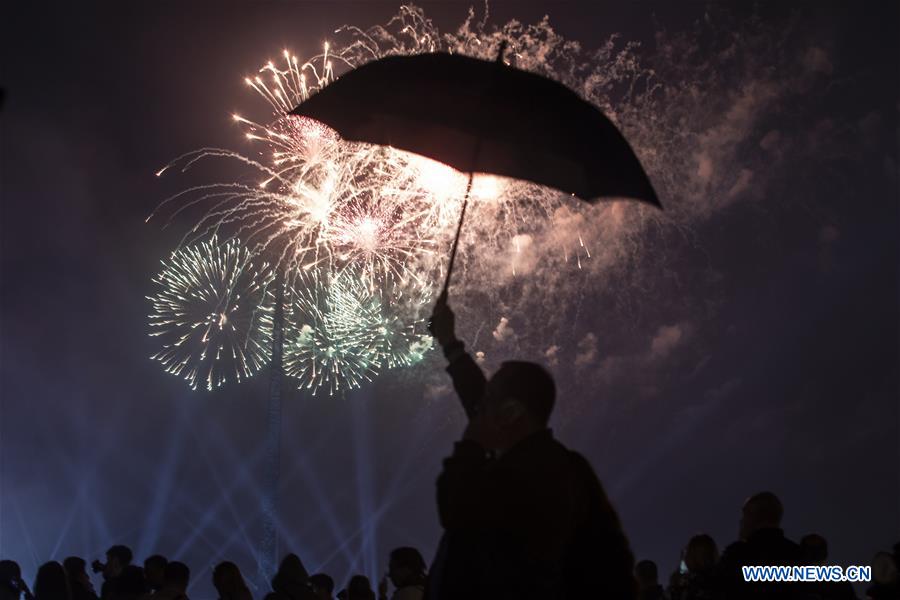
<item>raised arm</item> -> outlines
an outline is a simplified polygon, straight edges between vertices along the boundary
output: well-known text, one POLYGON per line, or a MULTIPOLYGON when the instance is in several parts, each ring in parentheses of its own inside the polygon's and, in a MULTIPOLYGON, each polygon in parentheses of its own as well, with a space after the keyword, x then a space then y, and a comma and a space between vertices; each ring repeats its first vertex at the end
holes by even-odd
POLYGON ((470 355, 465 350, 464 343, 455 336, 455 316, 448 304, 446 294, 442 294, 436 302, 429 325, 429 329, 442 348, 445 356, 449 363, 447 370, 453 381, 454 387, 466 413, 470 421, 477 412, 483 397, 486 385, 486 379, 480 368, 470 355))

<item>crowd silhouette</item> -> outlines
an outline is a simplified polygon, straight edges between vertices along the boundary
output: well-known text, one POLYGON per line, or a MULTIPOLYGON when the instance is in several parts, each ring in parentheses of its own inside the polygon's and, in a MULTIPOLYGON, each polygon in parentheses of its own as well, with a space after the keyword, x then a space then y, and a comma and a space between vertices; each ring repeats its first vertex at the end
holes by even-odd
MULTIPOLYGON (((817 533, 806 535, 797 543, 787 538, 781 526, 784 508, 776 494, 766 491, 751 496, 740 510, 738 539, 721 551, 710 534, 694 534, 682 549, 679 566, 662 586, 656 564, 650 560, 635 561, 616 512, 588 461, 556 440, 548 426, 555 402, 555 383, 549 373, 537 364, 518 361, 505 362, 489 380, 455 334, 455 318, 443 295, 437 302, 429 327, 448 360, 447 369, 469 421, 437 479, 438 516, 444 532, 430 567, 416 548, 400 546, 390 553, 386 576, 374 590, 368 577, 354 574, 338 593, 333 578, 325 573, 309 574, 299 556, 288 553, 271 579, 271 590, 255 595, 264 600, 675 600, 849 600, 858 598, 851 583, 757 583, 744 581, 741 567, 768 565, 828 565, 828 541, 817 533)), ((103 577, 98 595, 82 557, 47 562, 39 568, 31 589, 23 580, 18 563, 0 560, 0 600, 187 600, 192 576, 188 565, 157 554, 146 558, 142 567, 135 564, 131 549, 116 544, 106 552, 105 561, 95 560, 91 569, 103 577)), ((866 586, 865 597, 871 600, 900 600, 900 542, 889 552, 878 552, 872 560, 872 580, 866 586)), ((214 566, 211 580, 220 600, 251 600, 254 596, 236 563, 225 561, 214 566)))
MULTIPOLYGON (((786 584, 747 583, 736 577, 728 555, 742 555, 744 559, 769 564, 827 564, 827 543, 819 534, 806 535, 798 545, 783 537, 777 529, 734 542, 720 557, 715 541, 707 534, 693 535, 682 551, 680 565, 670 577, 666 586, 660 584, 657 566, 652 560, 640 560, 634 566, 631 590, 618 597, 602 592, 603 583, 598 580, 596 588, 577 596, 547 594, 548 599, 591 599, 622 598, 642 600, 750 600, 761 599, 810 600, 851 600, 859 598, 849 582, 786 584), (773 559, 786 550, 794 554, 773 559)), ((40 566, 32 586, 23 581, 19 565, 11 560, 0 560, 0 600, 187 600, 191 577, 188 565, 156 555, 146 558, 143 568, 131 563, 131 550, 124 545, 110 547, 99 572, 102 577, 100 592, 96 591, 81 557, 68 557, 61 563, 52 560, 40 566)), ((336 592, 333 578, 323 572, 309 575, 297 554, 287 554, 271 582, 271 592, 254 595, 236 564, 228 561, 219 562, 212 571, 212 583, 220 600, 350 600, 421 600, 440 596, 426 595, 428 572, 423 556, 415 548, 401 547, 391 553, 387 576, 379 583, 377 593, 365 575, 353 575, 342 590, 336 592)), ((872 560, 872 578, 862 598, 873 600, 900 599, 900 579, 898 575, 900 543, 890 552, 878 552, 872 560)), ((519 579, 527 579, 527 573, 511 574, 519 579)))

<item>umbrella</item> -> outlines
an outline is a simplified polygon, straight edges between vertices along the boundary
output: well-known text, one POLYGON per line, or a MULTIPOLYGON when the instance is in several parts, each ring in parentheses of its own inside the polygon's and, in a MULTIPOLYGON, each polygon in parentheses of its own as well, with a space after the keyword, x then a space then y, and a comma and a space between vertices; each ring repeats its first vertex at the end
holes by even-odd
POLYGON ((503 64, 503 46, 495 63, 456 54, 439 53, 385 57, 351 70, 296 107, 290 114, 316 119, 332 128, 347 140, 386 145, 429 157, 470 175, 443 291, 447 291, 474 172, 486 173, 526 180, 558 189, 590 202, 605 197, 631 198, 661 207, 653 188, 637 157, 615 125, 595 107, 559 82, 503 64))

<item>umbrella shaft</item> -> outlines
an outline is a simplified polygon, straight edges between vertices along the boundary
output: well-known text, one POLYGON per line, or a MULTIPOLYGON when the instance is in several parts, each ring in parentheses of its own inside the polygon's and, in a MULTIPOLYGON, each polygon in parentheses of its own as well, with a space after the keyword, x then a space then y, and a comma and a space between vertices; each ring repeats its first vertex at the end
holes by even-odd
POLYGON ((468 201, 471 189, 473 183, 474 171, 470 171, 466 190, 455 237, 451 251, 447 272, 443 289, 443 295, 446 296, 449 286, 457 252, 458 245, 466 211, 468 201))

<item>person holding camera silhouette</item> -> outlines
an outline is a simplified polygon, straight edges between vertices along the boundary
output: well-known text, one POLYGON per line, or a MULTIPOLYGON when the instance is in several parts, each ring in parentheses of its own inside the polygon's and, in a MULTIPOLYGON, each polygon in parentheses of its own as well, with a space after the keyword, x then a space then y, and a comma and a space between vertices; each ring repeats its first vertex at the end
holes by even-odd
POLYGON ((133 559, 133 555, 131 549, 123 545, 113 545, 106 553, 106 564, 96 559, 92 564, 92 569, 94 573, 102 573, 104 581, 101 587, 100 600, 113 600, 118 594, 117 586, 119 585, 123 572, 126 567, 130 566, 133 559))
POLYGON ((32 594, 24 580, 22 579, 20 566, 15 561, 9 560, 0 560, 0 600, 18 600, 21 598, 25 600, 33 600, 32 594))

